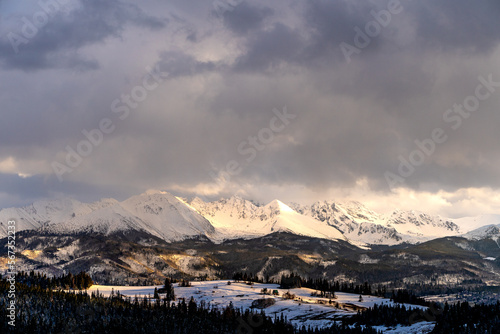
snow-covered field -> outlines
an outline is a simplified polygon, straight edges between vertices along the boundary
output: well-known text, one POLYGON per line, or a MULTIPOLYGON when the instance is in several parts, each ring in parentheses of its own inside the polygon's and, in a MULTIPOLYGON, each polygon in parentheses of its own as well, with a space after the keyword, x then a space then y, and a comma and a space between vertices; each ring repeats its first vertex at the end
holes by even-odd
MULTIPOLYGON (((277 284, 260 284, 248 285, 242 282, 236 283, 232 281, 229 286, 227 280, 191 282, 192 287, 180 287, 174 283, 175 294, 177 298, 185 298, 187 302, 192 296, 197 302, 203 301, 208 304, 225 308, 231 301, 235 308, 250 308, 254 300, 265 298, 274 299, 275 304, 264 309, 265 313, 272 317, 283 314, 292 324, 300 326, 325 327, 331 324, 335 320, 355 314, 358 309, 372 307, 376 304, 396 305, 388 299, 371 296, 362 296, 362 301, 358 300, 360 295, 337 292, 335 297, 329 305, 329 299, 310 296, 315 290, 307 288, 289 289, 279 289, 277 284), (279 295, 262 295, 261 290, 265 288, 271 291, 277 290, 279 295), (281 298, 286 291, 296 295, 293 300, 281 298)), ((123 295, 132 297, 136 296, 140 297, 147 296, 153 297, 155 287, 159 288, 163 286, 148 286, 144 287, 132 286, 113 286, 93 285, 88 292, 96 291, 108 297, 113 289, 116 294, 117 290, 123 295)), ((434 328, 434 323, 417 323, 410 327, 401 327, 392 328, 376 327, 386 333, 428 333, 434 328)), ((406 305, 411 308, 425 308, 420 306, 406 305)))

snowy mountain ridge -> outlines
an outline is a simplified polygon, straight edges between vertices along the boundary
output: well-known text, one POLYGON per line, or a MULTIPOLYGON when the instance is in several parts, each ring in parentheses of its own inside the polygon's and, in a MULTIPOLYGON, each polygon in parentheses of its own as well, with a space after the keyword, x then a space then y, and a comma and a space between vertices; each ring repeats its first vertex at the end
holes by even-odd
POLYGON ((321 201, 308 206, 297 204, 288 205, 278 200, 273 201, 266 205, 257 205, 247 200, 237 197, 206 202, 199 198, 187 200, 162 191, 148 191, 140 195, 134 196, 121 202, 114 199, 105 199, 92 203, 82 203, 73 199, 43 200, 21 208, 9 208, 0 210, 0 237, 7 236, 7 220, 16 219, 16 231, 39 229, 55 233, 99 232, 108 235, 115 232, 130 231, 141 231, 169 242, 196 237, 205 237, 219 244, 224 240, 243 238, 248 239, 260 237, 276 232, 287 232, 298 235, 333 240, 349 241, 357 245, 393 245, 405 242, 416 243, 447 236, 463 236, 467 238, 488 237, 494 232, 481 230, 474 234, 472 230, 486 226, 500 224, 500 215, 486 215, 452 220, 420 212, 396 210, 389 214, 379 214, 367 208, 361 203, 353 201, 347 202, 321 201))
POLYGON ((352 201, 344 202, 323 201, 314 203, 310 206, 301 206, 295 203, 294 207, 298 212, 337 227, 345 236, 351 240, 371 244, 384 244, 389 245, 398 244, 403 242, 416 243, 446 236, 457 236, 462 233, 462 229, 450 219, 446 219, 439 216, 432 216, 422 212, 397 210, 389 214, 379 214, 367 208, 361 203, 352 201))
POLYGON ((11 208, 0 210, 0 236, 5 237, 7 233, 7 221, 13 218, 16 222, 16 231, 42 229, 46 232, 61 233, 96 232, 103 233, 107 235, 116 232, 133 230, 145 232, 168 241, 174 241, 203 235, 210 238, 216 235, 216 231, 208 221, 169 193, 163 192, 149 192, 136 196, 134 196, 122 202, 111 199, 106 199, 89 204, 82 203, 74 200, 67 200, 41 201, 22 208, 11 208))
POLYGON ((223 234, 227 239, 248 238, 262 236, 276 232, 288 232, 299 235, 329 239, 334 240, 346 240, 345 236, 335 227, 324 223, 313 218, 305 216, 297 212, 279 200, 275 200, 264 206, 257 206, 249 201, 237 197, 233 197, 228 200, 223 199, 215 202, 206 203, 197 198, 188 203, 193 207, 211 222, 213 226, 223 234))
POLYGON ((490 225, 484 226, 464 234, 464 237, 470 240, 480 240, 488 238, 496 241, 500 248, 500 224, 496 224, 498 225, 490 225))

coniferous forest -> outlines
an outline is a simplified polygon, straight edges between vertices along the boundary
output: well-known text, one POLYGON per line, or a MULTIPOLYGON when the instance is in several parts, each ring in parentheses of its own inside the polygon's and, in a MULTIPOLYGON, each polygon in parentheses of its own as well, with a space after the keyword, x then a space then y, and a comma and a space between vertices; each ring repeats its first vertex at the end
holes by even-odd
MULTIPOLYGON (((17 311, 15 327, 8 325, 7 321, 0 322, 0 333, 121 333, 125 330, 129 333, 266 333, 343 333, 370 334, 378 332, 370 328, 363 329, 359 326, 350 328, 345 324, 335 325, 327 331, 316 331, 305 328, 298 329, 289 324, 285 317, 270 318, 262 312, 257 313, 235 308, 231 305, 222 309, 203 304, 198 304, 192 299, 188 301, 169 302, 165 299, 152 302, 146 298, 132 298, 123 296, 118 293, 113 294, 108 298, 94 293, 90 295, 83 291, 68 292, 51 288, 47 285, 48 279, 42 275, 18 273, 19 282, 16 282, 16 305, 17 311)), ((5 279, 0 279, 1 298, 0 306, 4 311, 7 307, 5 293, 11 284, 5 279)), ((50 282, 59 282, 58 288, 67 286, 67 276, 55 279, 50 282)), ((70 278, 77 277, 71 274, 70 278)))
MULTIPOLYGON (((83 272, 76 275, 70 274, 55 278, 49 278, 43 275, 31 272, 16 274, 16 316, 15 327, 8 325, 7 321, 0 322, 0 333, 118 333, 125 330, 129 333, 295 333, 300 334, 313 333, 355 333, 362 334, 380 333, 371 326, 386 326, 409 325, 421 321, 437 321, 433 333, 495 333, 500 327, 500 301, 495 305, 478 305, 472 306, 466 303, 459 303, 455 305, 433 306, 427 311, 419 313, 403 306, 390 307, 386 305, 376 306, 361 312, 351 318, 338 321, 329 328, 319 330, 315 329, 293 327, 283 315, 272 318, 265 315, 264 311, 257 312, 235 308, 232 304, 224 308, 218 308, 202 303, 197 304, 193 299, 174 302, 166 299, 130 298, 115 292, 108 298, 96 293, 88 294, 83 290, 93 284, 89 276, 83 272), (62 289, 74 289, 71 293, 62 289)), ((0 306, 4 311, 7 307, 6 292, 11 284, 5 279, 0 279, 0 306)), ((406 299, 413 295, 406 292, 397 299, 406 299)), ((172 289, 170 281, 166 279, 166 286, 172 289)), ((173 297, 175 292, 171 291, 173 297)))
POLYGON ((466 302, 451 305, 445 304, 442 314, 437 315, 437 323, 432 333, 439 334, 476 334, 483 333, 494 334, 500 332, 500 301, 493 305, 486 305, 482 304, 472 306, 466 302))

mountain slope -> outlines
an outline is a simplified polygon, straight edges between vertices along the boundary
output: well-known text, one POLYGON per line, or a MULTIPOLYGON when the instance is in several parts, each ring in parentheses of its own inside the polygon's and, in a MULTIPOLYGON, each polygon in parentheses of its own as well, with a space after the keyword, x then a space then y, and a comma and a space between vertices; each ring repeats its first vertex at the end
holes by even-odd
POLYGON ((231 239, 260 237, 276 232, 287 232, 299 235, 334 240, 349 240, 359 245, 395 245, 405 243, 418 243, 448 236, 458 236, 485 225, 500 224, 500 215, 486 215, 451 220, 421 212, 396 210, 389 214, 380 214, 369 209, 359 202, 343 202, 323 201, 307 206, 296 204, 287 205, 277 199, 266 205, 256 205, 249 201, 236 197, 210 202, 205 202, 198 198, 186 200, 161 191, 149 191, 120 202, 110 198, 88 204, 69 199, 36 202, 23 208, 11 208, 0 210, 0 237, 7 236, 7 221, 12 218, 16 220, 16 231, 43 229, 48 232, 63 233, 95 232, 107 235, 115 232, 132 231, 139 231, 169 242, 197 237, 206 237, 215 242, 231 239))
POLYGON ((111 199, 104 199, 90 204, 82 203, 78 201, 70 199, 59 199, 50 201, 46 200, 38 201, 28 206, 20 208, 9 208, 0 210, 0 237, 6 235, 7 222, 11 219, 16 220, 16 231, 28 230, 51 226, 68 222, 77 218, 86 216, 97 210, 103 209, 116 204, 118 201, 111 199))
MULTIPOLYGON (((24 271, 35 270, 58 275, 70 271, 74 273, 84 270, 90 273, 96 282, 108 284, 160 284, 166 277, 185 278, 230 278, 236 272, 253 273, 262 278, 270 277, 279 280, 281 275, 293 272, 305 277, 320 277, 347 282, 367 282, 393 285, 395 287, 416 284, 429 284, 450 287, 457 285, 500 285, 500 249, 494 242, 472 241, 463 238, 451 237, 434 240, 417 245, 410 245, 377 251, 361 249, 345 241, 320 239, 280 232, 256 238, 227 240, 221 243, 214 243, 207 239, 189 239, 169 243, 146 234, 131 236, 116 232, 106 236, 97 233, 65 234, 52 234, 41 231, 24 231, 17 235, 17 251, 16 268, 24 271)), ((0 270, 7 270, 7 251, 4 247, 0 252, 0 270)))
POLYGON ((324 222, 339 229, 345 236, 351 240, 368 244, 377 245, 392 245, 399 244, 403 242, 416 243, 447 236, 456 236, 461 234, 461 230, 459 226, 449 219, 445 219, 438 216, 433 216, 417 211, 407 211, 397 210, 389 214, 383 215, 370 210, 360 203, 355 201, 338 203, 331 201, 317 202, 310 206, 301 206, 296 204, 293 206, 298 212, 324 222))
POLYGON ((343 234, 336 228, 310 217, 298 213, 288 206, 279 200, 275 200, 265 206, 257 206, 249 201, 237 197, 233 197, 228 200, 220 200, 215 202, 205 203, 197 197, 188 203, 196 209, 199 213, 207 218, 218 231, 222 234, 225 239, 244 238, 251 238, 263 236, 276 232, 287 232, 299 235, 336 240, 346 240, 343 234))
POLYGON ((500 249, 500 224, 496 225, 490 225, 484 226, 469 232, 463 235, 464 238, 471 240, 478 240, 491 239, 495 241, 496 241, 500 249))
MULTIPOLYGON (((5 224, 9 218, 16 218, 16 264, 20 270, 39 270, 52 274, 86 270, 98 281, 110 283, 121 282, 131 284, 161 282, 166 277, 228 278, 237 271, 254 273, 262 277, 280 278, 283 273, 295 272, 304 276, 321 277, 350 281, 390 282, 438 284, 500 284, 500 266, 499 225, 486 226, 460 237, 447 237, 424 242, 417 245, 402 244, 395 247, 357 247, 355 242, 367 244, 400 244, 405 241, 423 240, 437 234, 457 233, 462 229, 449 220, 413 211, 396 211, 388 215, 382 215, 368 209, 358 202, 318 202, 311 206, 287 205, 277 199, 266 205, 256 205, 249 201, 235 197, 212 202, 205 202, 198 198, 188 201, 164 192, 152 191, 119 202, 111 198, 88 204, 67 199, 55 201, 41 201, 23 208, 0 210, 0 222, 5 224)), ((7 270, 7 247, 0 249, 0 270, 7 270)), ((478 219, 483 222, 496 221, 493 217, 478 219)), ((475 225, 468 218, 464 224, 475 225)))
POLYGON ((191 237, 203 235, 209 237, 216 237, 217 233, 208 220, 201 216, 194 210, 179 199, 167 192, 148 192, 138 196, 134 196, 120 203, 120 205, 135 216, 140 218, 144 225, 145 231, 155 231, 163 240, 180 240, 191 237))
POLYGON ((338 203, 331 201, 317 202, 310 206, 302 206, 294 203, 293 206, 296 210, 304 215, 314 218, 338 229, 349 239, 357 242, 369 244, 396 244, 403 241, 403 237, 393 228, 389 228, 379 223, 381 219, 380 215, 368 209, 361 204, 357 202, 338 203))
POLYGON ((30 206, 22 208, 5 209, 0 211, 0 237, 7 236, 7 221, 14 218, 16 222, 16 231, 42 229, 47 232, 52 233, 66 234, 87 232, 95 232, 107 235, 121 231, 138 231, 150 234, 166 241, 172 241, 199 236, 215 237, 217 234, 210 222, 172 195, 165 192, 148 192, 137 196, 134 196, 122 202, 110 199, 106 199, 94 203, 86 204, 71 200, 39 201, 30 206))
POLYGON ((461 231, 459 226, 450 220, 437 216, 433 216, 417 211, 406 211, 396 210, 390 215, 383 217, 383 224, 388 227, 392 227, 397 230, 400 234, 409 236, 412 239, 417 241, 428 240, 441 237, 459 235, 461 231))

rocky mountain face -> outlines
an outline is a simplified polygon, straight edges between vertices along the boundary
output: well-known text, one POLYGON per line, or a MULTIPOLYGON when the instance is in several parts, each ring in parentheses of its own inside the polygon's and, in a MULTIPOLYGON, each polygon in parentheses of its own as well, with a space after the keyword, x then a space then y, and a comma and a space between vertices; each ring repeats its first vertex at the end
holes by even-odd
POLYGON ((499 250, 500 248, 500 224, 496 225, 489 225, 481 227, 477 229, 464 234, 464 238, 475 241, 482 240, 487 240, 489 239, 494 241, 498 244, 499 250))
POLYGON ((224 199, 214 202, 206 203, 197 198, 189 201, 189 205, 195 209, 203 216, 210 221, 217 231, 221 233, 224 239, 251 238, 263 236, 276 232, 287 232, 299 235, 321 238, 332 240, 346 240, 345 236, 336 227, 308 216, 303 215, 297 212, 279 200, 275 200, 264 206, 257 206, 249 201, 237 197, 233 197, 228 200, 224 199))
MULTIPOLYGON (((331 240, 315 238, 283 232, 279 232, 251 239, 234 239, 215 244, 207 238, 201 237, 171 242, 147 234, 136 232, 117 232, 106 235, 96 233, 56 234, 31 230, 18 234, 16 267, 20 270, 38 270, 54 275, 71 272, 87 271, 100 284, 130 285, 161 284, 166 277, 197 279, 230 279, 235 272, 244 272, 266 278, 279 280, 282 274, 297 273, 305 277, 324 277, 335 280, 361 283, 365 282, 385 284, 402 287, 414 284, 427 284, 451 286, 500 285, 500 247, 490 240, 470 240, 459 237, 450 237, 433 240, 416 245, 379 248, 374 250, 362 249, 342 240, 331 240)), ((3 248, 0 252, 0 268, 7 269, 7 253, 3 248)))
POLYGON ((421 212, 396 210, 390 214, 380 214, 370 210, 358 202, 352 202, 338 203, 331 201, 325 201, 323 202, 317 202, 310 206, 303 206, 296 204, 293 206, 296 211, 321 221, 327 222, 330 226, 335 226, 350 240, 371 245, 393 245, 403 243, 416 243, 446 236, 455 236, 461 233, 460 227, 449 219, 444 219, 438 216, 432 216, 421 212))

